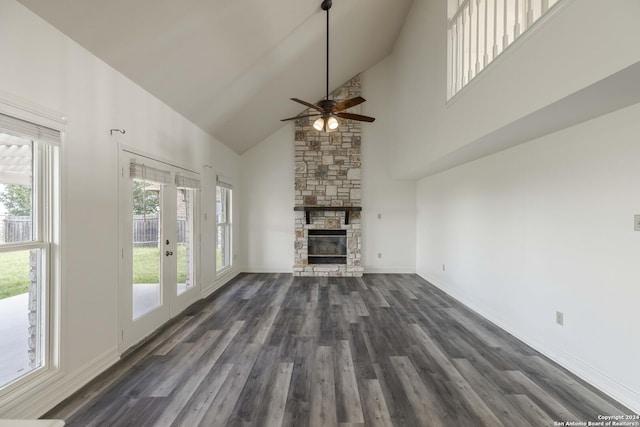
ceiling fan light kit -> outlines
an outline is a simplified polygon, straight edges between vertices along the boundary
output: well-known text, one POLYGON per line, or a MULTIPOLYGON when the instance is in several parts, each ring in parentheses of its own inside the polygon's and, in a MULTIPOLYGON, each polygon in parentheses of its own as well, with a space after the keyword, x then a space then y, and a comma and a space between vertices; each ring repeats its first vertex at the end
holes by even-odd
POLYGON ((295 102, 299 103, 307 107, 313 111, 308 114, 282 119, 281 121, 295 120, 305 118, 318 117, 314 122, 313 126, 316 130, 326 132, 335 131, 339 126, 338 116, 340 118, 368 122, 373 122, 375 118, 358 114, 343 112, 343 111, 367 101, 360 96, 340 102, 329 99, 329 10, 332 5, 332 0, 323 0, 321 6, 322 10, 326 11, 326 24, 327 28, 326 35, 326 98, 315 105, 296 98, 290 98, 295 102))
POLYGON ((339 123, 335 116, 329 116, 326 120, 322 117, 317 118, 312 126, 319 131, 324 131, 326 132, 335 130, 339 127, 339 123))

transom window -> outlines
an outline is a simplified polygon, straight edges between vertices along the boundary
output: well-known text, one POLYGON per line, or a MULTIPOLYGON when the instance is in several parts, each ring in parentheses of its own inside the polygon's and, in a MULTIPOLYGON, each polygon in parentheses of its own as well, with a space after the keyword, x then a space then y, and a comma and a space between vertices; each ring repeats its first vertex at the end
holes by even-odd
POLYGON ((448 0, 448 98, 452 97, 484 69, 492 61, 541 17, 545 15, 559 0, 448 0))

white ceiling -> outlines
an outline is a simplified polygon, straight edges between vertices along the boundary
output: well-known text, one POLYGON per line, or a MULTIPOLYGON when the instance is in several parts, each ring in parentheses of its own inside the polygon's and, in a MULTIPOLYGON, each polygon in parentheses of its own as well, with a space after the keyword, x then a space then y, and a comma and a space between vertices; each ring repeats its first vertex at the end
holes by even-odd
MULTIPOLYGON (((284 124, 279 119, 299 114, 301 107, 288 99, 295 96, 313 103, 322 98, 325 90, 325 57, 326 15, 320 8, 321 0, 56 0, 18 0, 23 4, 93 53, 238 153, 242 153, 264 139, 284 124)), ((411 4, 411 0, 334 0, 330 13, 330 80, 332 90, 384 58, 391 50, 411 4)))

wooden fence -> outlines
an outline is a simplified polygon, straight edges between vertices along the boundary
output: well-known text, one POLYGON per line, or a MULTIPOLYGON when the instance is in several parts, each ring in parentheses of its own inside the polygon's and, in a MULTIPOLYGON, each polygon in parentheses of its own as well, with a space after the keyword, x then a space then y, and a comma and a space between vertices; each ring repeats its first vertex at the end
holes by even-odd
POLYGON ((21 216, 20 217, 13 216, 7 217, 0 222, 1 229, 0 232, 0 242, 6 243, 15 242, 27 242, 32 240, 32 224, 31 217, 21 216))
MULTIPOLYGON (((157 247, 160 240, 160 228, 158 215, 134 215, 133 222, 133 241, 135 247, 157 247)), ((32 240, 32 224, 31 217, 7 217, 0 222, 0 242, 4 243, 17 242, 27 242, 32 240)), ((187 231, 187 219, 178 219, 177 230, 177 235, 178 243, 186 243, 187 231)))
MULTIPOLYGON (((134 215, 133 222, 133 239, 135 247, 157 247, 160 240, 160 228, 158 215, 134 215)), ((187 220, 179 218, 177 226, 177 243, 186 243, 187 231, 187 220)))

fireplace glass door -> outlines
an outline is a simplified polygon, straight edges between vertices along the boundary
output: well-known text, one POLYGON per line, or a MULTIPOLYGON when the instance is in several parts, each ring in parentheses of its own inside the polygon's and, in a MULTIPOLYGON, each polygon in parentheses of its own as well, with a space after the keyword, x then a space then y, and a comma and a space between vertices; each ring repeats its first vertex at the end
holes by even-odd
POLYGON ((347 254, 347 241, 346 230, 308 230, 308 264, 346 264, 347 254))

